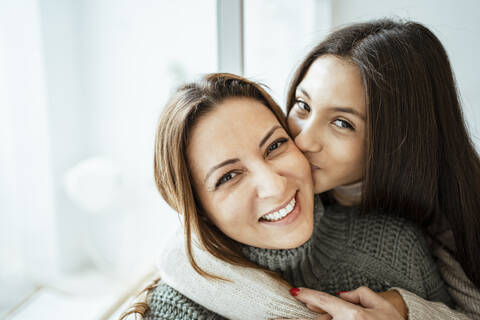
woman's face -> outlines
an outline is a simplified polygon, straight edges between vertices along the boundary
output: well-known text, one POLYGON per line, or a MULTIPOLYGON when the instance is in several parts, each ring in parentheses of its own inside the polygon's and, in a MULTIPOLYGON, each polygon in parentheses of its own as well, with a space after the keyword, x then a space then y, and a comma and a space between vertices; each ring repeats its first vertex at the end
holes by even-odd
POLYGON ((313 230, 313 185, 309 163, 268 108, 256 100, 247 98, 231 98, 226 100, 200 119, 191 131, 187 148, 187 156, 196 192, 203 207, 209 218, 224 234, 240 243, 263 248, 282 249, 298 247, 309 239, 313 230))
POLYGON ((314 183, 314 193, 321 193, 339 186, 345 186, 359 181, 363 179, 365 152, 365 135, 366 101, 361 74, 357 66, 351 62, 336 57, 332 55, 325 55, 316 59, 309 68, 305 76, 296 89, 296 101, 288 116, 288 124, 297 146, 305 155, 311 164, 314 183))

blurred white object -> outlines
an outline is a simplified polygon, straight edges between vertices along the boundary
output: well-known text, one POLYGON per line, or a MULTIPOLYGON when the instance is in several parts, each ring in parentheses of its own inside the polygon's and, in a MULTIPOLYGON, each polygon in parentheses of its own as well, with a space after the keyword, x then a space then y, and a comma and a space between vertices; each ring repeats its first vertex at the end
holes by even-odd
POLYGON ((65 176, 65 186, 67 194, 74 203, 86 211, 92 213, 98 214, 105 213, 115 202, 119 200, 123 187, 121 173, 120 169, 113 162, 108 159, 96 157, 82 161, 67 172, 65 176))
MULTIPOLYGON (((89 258, 94 264, 97 269, 107 276, 122 279, 130 274, 139 273, 154 261, 155 255, 151 250, 155 243, 160 243, 157 231, 166 221, 155 208, 159 208, 158 204, 159 196, 154 187, 153 181, 144 181, 135 170, 104 157, 96 156, 82 161, 67 171, 64 178, 66 192, 69 198, 87 214, 80 218, 85 222, 82 240, 82 245, 89 258)), ((177 214, 170 214, 171 218, 175 218, 177 214)))

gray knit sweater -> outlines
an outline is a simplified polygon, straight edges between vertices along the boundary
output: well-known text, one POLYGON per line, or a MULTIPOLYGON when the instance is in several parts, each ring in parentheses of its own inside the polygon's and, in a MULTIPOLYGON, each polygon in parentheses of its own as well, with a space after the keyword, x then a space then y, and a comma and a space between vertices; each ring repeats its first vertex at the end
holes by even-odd
MULTIPOLYGON (((251 260, 264 267, 278 272, 291 284, 296 287, 306 287, 331 293, 353 290, 360 286, 367 286, 375 291, 384 291, 392 287, 403 288, 425 299, 442 302, 451 305, 450 297, 433 261, 421 231, 405 220, 374 214, 360 216, 356 208, 331 205, 324 210, 318 195, 315 199, 315 227, 312 237, 303 245, 295 249, 275 250, 243 246, 243 252, 251 260)), ((151 293, 148 300, 149 308, 146 319, 223 319, 222 317, 190 300, 163 282, 151 293)))

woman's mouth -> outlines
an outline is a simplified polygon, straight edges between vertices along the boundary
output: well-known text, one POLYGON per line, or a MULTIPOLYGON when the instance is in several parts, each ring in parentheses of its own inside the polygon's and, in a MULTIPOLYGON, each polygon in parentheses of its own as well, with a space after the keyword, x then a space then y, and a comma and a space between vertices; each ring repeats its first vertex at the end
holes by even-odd
POLYGON ((293 198, 283 207, 275 211, 264 215, 259 218, 259 222, 270 224, 281 224, 279 225, 289 224, 294 221, 300 212, 300 207, 297 196, 298 191, 293 198))
POLYGON ((260 218, 260 220, 274 221, 278 221, 284 218, 293 211, 294 208, 296 203, 295 197, 293 197, 291 201, 284 207, 279 210, 265 215, 260 218))

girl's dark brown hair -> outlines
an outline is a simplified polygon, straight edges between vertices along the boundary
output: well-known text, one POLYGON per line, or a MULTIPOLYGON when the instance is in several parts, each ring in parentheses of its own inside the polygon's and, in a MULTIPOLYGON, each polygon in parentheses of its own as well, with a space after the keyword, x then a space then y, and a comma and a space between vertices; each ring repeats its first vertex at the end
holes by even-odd
POLYGON ((457 252, 456 257, 472 282, 480 288, 480 256, 477 252, 480 245, 480 159, 469 136, 463 117, 452 70, 445 50, 436 36, 423 25, 413 22, 399 22, 385 19, 347 26, 332 33, 309 53, 297 70, 290 86, 287 101, 287 115, 295 104, 297 87, 315 59, 323 55, 333 55, 356 64, 361 72, 367 99, 366 167, 364 177, 362 207, 364 212, 374 210, 406 217, 416 222, 426 230, 446 219, 454 235, 457 252))
MULTIPOLYGON (((220 280, 225 280, 200 268, 195 260, 192 249, 192 231, 196 235, 201 245, 214 256, 233 265, 260 269, 286 285, 278 274, 260 267, 243 256, 242 251, 238 243, 224 235, 214 224, 210 222, 195 193, 186 155, 190 131, 200 118, 210 112, 228 98, 249 98, 260 102, 271 111, 284 129, 288 132, 285 116, 281 109, 261 85, 236 75, 224 73, 215 73, 204 76, 200 81, 191 83, 183 86, 177 90, 162 111, 159 122, 155 140, 154 161, 154 173, 156 185, 163 199, 177 212, 183 216, 186 251, 191 265, 200 275, 220 280)), ((122 319, 131 314, 142 316, 148 311, 148 305, 144 302, 138 302, 122 315, 122 319)), ((153 285, 143 291, 148 294, 158 283, 158 279, 153 285)))

